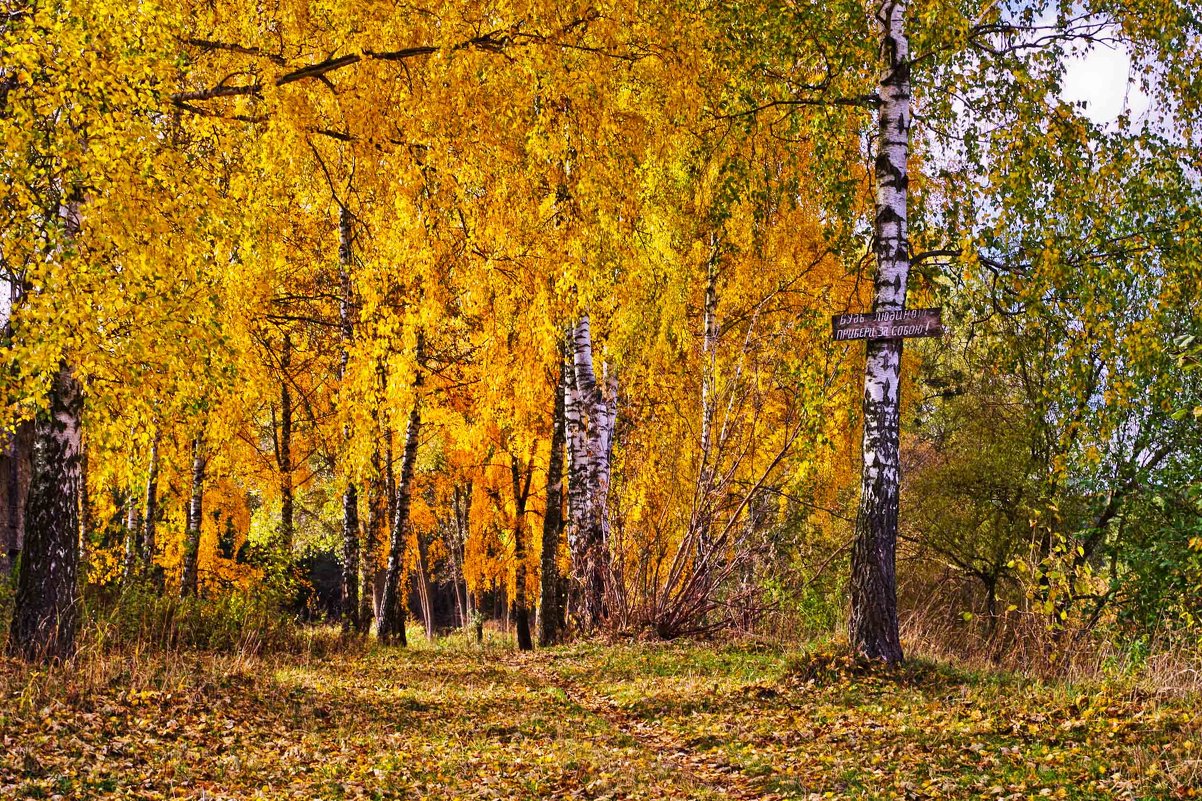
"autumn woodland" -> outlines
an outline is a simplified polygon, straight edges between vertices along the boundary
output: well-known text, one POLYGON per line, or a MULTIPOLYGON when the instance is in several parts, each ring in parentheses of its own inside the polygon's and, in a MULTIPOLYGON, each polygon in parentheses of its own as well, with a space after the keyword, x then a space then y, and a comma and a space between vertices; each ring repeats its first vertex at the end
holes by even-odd
POLYGON ((433 0, 428 5, 364 0, 2 0, 0 26, 0 789, 2 798, 1194 798, 1202 793, 1202 80, 1202 6, 1195 0, 733 0, 433 0))

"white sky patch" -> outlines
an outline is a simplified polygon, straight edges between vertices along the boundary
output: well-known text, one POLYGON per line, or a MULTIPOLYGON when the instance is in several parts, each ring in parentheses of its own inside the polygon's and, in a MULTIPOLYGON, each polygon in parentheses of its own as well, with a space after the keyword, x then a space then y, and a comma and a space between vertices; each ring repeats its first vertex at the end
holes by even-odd
POLYGON ((1068 60, 1060 97, 1070 102, 1082 101, 1086 104, 1085 113, 1094 122, 1102 125, 1113 122, 1123 111, 1128 111, 1136 119, 1143 117, 1148 110, 1150 100, 1141 90, 1131 68, 1130 57, 1122 46, 1097 45, 1090 49, 1075 55, 1068 60))

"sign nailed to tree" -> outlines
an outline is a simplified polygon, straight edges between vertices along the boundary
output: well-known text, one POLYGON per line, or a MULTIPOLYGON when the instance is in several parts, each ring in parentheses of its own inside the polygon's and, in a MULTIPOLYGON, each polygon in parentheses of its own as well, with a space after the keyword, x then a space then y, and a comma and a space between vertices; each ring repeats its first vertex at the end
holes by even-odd
POLYGON ((911 309, 859 314, 847 314, 832 316, 833 337, 836 341, 860 339, 890 339, 906 337, 940 336, 943 332, 941 317, 941 307, 928 309, 911 309))

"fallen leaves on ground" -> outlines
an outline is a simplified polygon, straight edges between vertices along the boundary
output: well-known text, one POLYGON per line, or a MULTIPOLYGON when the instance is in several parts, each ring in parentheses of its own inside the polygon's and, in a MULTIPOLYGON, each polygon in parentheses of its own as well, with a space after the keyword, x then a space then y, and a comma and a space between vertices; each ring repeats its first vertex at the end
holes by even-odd
POLYGON ((659 798, 1199 798, 1202 715, 1194 698, 1157 698, 1119 685, 1065 686, 1006 676, 976 676, 922 664, 894 672, 832 654, 799 657, 780 651, 726 645, 585 645, 524 655, 496 648, 375 649, 316 658, 236 659, 181 653, 114 660, 97 678, 4 663, 0 668, 0 798, 118 799, 659 798))

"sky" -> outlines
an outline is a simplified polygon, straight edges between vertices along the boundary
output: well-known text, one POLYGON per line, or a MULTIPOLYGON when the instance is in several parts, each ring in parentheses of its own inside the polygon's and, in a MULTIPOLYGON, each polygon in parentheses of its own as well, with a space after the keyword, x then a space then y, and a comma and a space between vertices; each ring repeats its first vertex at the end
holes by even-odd
POLYGON ((1084 101, 1087 105, 1085 112, 1095 123, 1104 124, 1114 121, 1125 108, 1130 111, 1133 117, 1138 118, 1148 110, 1149 100, 1131 80, 1129 55, 1122 47, 1114 48, 1104 45, 1097 45, 1087 52, 1076 56, 1068 63, 1061 94, 1066 101, 1084 101))

